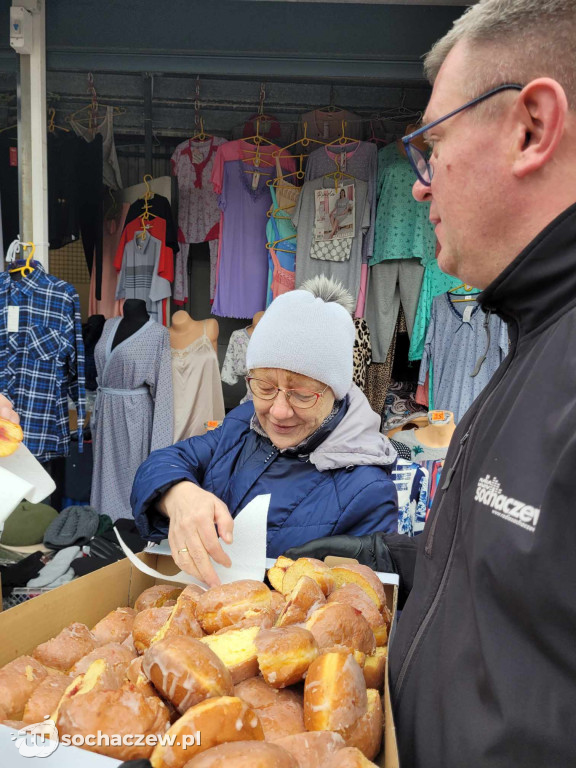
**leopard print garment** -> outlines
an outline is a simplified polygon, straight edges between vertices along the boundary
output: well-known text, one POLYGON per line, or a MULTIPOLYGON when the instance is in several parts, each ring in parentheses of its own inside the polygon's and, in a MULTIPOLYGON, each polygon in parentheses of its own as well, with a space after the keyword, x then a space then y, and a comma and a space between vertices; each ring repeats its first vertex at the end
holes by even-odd
POLYGON ((363 390, 365 389, 367 370, 371 362, 371 349, 370 334, 367 322, 364 318, 356 318, 354 321, 356 332, 353 354, 353 382, 363 390))

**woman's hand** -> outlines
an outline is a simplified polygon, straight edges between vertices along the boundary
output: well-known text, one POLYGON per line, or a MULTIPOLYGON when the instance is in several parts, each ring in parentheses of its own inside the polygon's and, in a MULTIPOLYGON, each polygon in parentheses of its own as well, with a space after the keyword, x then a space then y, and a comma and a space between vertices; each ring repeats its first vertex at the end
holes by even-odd
POLYGON ((11 402, 4 396, 0 394, 0 418, 8 420, 16 424, 20 423, 19 415, 15 412, 11 402))
POLYGON ((175 485, 163 495, 158 505, 159 509, 170 519, 168 538, 173 558, 181 569, 200 579, 211 587, 220 584, 209 557, 228 568, 231 564, 230 558, 224 552, 218 540, 218 535, 227 543, 232 543, 233 520, 225 504, 213 494, 203 490, 190 481, 184 481, 175 485))

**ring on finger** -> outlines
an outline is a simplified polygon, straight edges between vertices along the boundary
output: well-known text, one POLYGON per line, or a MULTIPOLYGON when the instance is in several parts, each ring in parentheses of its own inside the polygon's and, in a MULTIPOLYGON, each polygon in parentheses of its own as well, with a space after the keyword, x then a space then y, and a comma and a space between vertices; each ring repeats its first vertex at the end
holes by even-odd
POLYGON ((188 548, 185 547, 178 550, 178 553, 186 553, 188 552, 188 548))

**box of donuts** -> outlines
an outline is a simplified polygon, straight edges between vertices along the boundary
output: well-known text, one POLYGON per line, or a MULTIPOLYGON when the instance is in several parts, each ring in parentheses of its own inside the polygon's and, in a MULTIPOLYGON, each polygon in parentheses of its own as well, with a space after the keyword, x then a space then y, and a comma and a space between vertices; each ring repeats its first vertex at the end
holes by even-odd
POLYGON ((142 552, 138 557, 142 564, 167 576, 163 580, 139 571, 127 558, 0 614, 0 763, 7 768, 81 766, 107 768, 143 758, 134 768, 305 768, 397 768, 398 760, 387 685, 387 644, 396 604, 397 575, 376 573, 352 561, 277 558, 268 569, 265 582, 245 578, 209 589, 167 581, 175 566, 171 558, 142 552))

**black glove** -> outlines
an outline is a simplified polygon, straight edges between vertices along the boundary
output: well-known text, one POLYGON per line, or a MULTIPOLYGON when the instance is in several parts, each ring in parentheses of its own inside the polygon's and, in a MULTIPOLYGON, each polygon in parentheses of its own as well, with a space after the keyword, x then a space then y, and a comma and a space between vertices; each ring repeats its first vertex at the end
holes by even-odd
POLYGON ((400 584, 398 600, 398 608, 402 608, 406 599, 412 588, 417 550, 417 540, 402 534, 377 532, 358 536, 339 535, 319 538, 297 547, 289 548, 284 555, 294 560, 300 557, 312 557, 323 560, 327 555, 354 558, 359 562, 383 573, 397 573, 400 577, 400 584))
POLYGON ((285 556, 295 560, 301 557, 313 557, 322 560, 329 555, 356 559, 360 563, 380 572, 394 573, 398 572, 384 538, 385 534, 377 532, 358 536, 340 535, 318 538, 300 546, 291 548, 285 552, 285 556))
POLYGON ((150 761, 147 759, 136 759, 121 763, 117 768, 152 768, 150 761))

